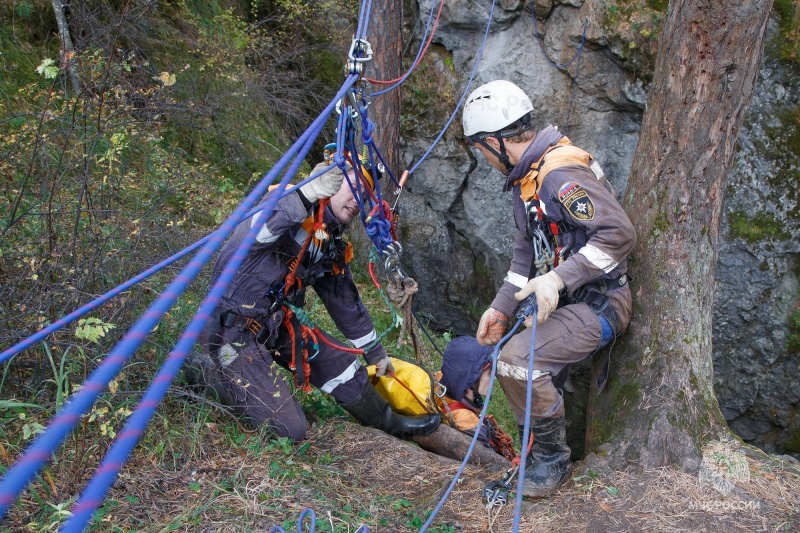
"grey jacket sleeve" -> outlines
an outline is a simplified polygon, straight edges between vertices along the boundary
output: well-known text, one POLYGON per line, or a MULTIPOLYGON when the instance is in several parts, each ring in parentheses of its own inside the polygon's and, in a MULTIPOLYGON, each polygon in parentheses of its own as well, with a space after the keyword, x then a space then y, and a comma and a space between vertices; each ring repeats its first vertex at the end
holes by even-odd
MULTIPOLYGON (((518 304, 513 295, 527 283, 533 258, 533 249, 527 237, 524 222, 520 226, 520 221, 516 220, 517 226, 511 264, 501 287, 490 306, 503 313, 506 317, 511 318, 518 304)), ((515 218, 519 219, 517 202, 523 204, 515 188, 514 210, 515 218)), ((524 213, 524 204, 520 207, 524 213)))
POLYGON ((249 221, 251 229, 258 222, 261 227, 256 237, 256 245, 271 245, 287 232, 296 233, 309 215, 309 211, 302 202, 296 191, 285 196, 278 201, 268 221, 261 214, 261 219, 257 222, 257 218, 261 212, 254 214, 249 221))
MULTIPOLYGON (((322 300, 328 312, 339 330, 349 341, 356 348, 366 347, 376 339, 377 335, 371 318, 361 299, 352 277, 349 267, 346 267, 345 272, 338 275, 330 274, 322 276, 314 283, 313 287, 322 300)), ((386 353, 383 345, 379 341, 364 357, 369 364, 374 364, 385 357, 386 353)))
POLYGON ((555 218, 559 218, 584 230, 587 239, 576 252, 554 269, 564 282, 570 295, 582 285, 605 277, 621 275, 627 273, 627 258, 636 244, 636 232, 630 220, 605 179, 598 180, 590 170, 582 168, 566 167, 551 172, 545 179, 542 189, 542 198, 548 210, 555 218))

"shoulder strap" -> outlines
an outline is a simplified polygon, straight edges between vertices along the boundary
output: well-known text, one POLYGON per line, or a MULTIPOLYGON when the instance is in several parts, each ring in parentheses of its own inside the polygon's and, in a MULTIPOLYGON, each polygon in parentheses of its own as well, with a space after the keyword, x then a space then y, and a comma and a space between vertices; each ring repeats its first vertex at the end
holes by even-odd
POLYGON ((575 165, 590 166, 592 159, 591 154, 577 147, 573 146, 567 137, 562 137, 556 144, 548 148, 542 156, 531 167, 530 171, 521 181, 521 198, 526 202, 536 199, 544 179, 551 171, 561 167, 575 165))

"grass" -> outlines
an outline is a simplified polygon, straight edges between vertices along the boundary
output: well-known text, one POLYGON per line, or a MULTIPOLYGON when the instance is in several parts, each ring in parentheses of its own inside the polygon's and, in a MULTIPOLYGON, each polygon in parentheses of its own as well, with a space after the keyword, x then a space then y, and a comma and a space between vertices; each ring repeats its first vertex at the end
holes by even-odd
MULTIPOLYGON (((0 108, 8 118, 0 121, 0 173, 7 178, 0 189, 9 206, 19 204, 14 221, 4 212, 0 309, 6 343, 40 328, 210 232, 221 222, 265 168, 269 168, 290 134, 275 112, 281 99, 268 89, 286 88, 279 72, 271 85, 260 77, 271 60, 265 49, 274 34, 253 32, 227 2, 179 2, 136 13, 123 21, 86 20, 86 25, 108 22, 120 39, 104 47, 86 42, 76 61, 87 92, 75 97, 58 69, 43 77, 36 70, 48 57, 58 64, 57 39, 53 39, 52 6, 43 0, 23 0, 0 6, 0 108)), ((193 530, 215 513, 244 530, 294 522, 302 502, 314 506, 328 522, 328 530, 347 531, 350 524, 364 523, 412 529, 427 517, 417 505, 412 487, 399 495, 395 491, 359 492, 340 464, 344 443, 338 448, 308 444, 296 445, 243 427, 221 406, 180 386, 180 378, 156 413, 111 494, 97 513, 92 531, 153 530, 193 530), (360 495, 340 506, 328 485, 360 495), (142 510, 155 505, 155 519, 142 510)), ((181 267, 177 263, 98 309, 88 318, 56 333, 4 366, 0 387, 0 470, 5 473, 145 309, 161 294, 181 267)), ((57 529, 198 306, 207 288, 207 270, 174 306, 72 432, 15 505, 0 530, 50 530, 57 529)), ((328 396, 316 390, 310 394, 297 393, 314 424, 314 436, 338 440, 350 417, 328 396)), ((379 332, 385 331, 394 319, 363 269, 353 268, 379 332)), ((319 82, 341 77, 340 58, 316 40, 308 49, 319 82)), ((390 353, 415 361, 412 344, 393 330, 384 341, 390 353)), ((437 350, 423 334, 423 363, 431 371, 442 363, 437 350)), ((308 301, 315 321, 330 332, 336 329, 312 294, 308 301)), ((282 112, 317 108, 305 93, 282 112)), ((491 407, 503 427, 514 427, 503 422, 500 392, 491 407)), ((114 7, 109 5, 86 16, 112 16, 114 7)), ((346 22, 326 25, 332 31, 347 31, 346 22)), ((302 9, 322 9, 333 2, 320 2, 302 9)), ((434 334, 439 349, 444 349, 445 337, 434 334)))
MULTIPOLYGON (((306 501, 320 511, 318 526, 321 531, 347 531, 344 525, 371 522, 375 527, 402 524, 406 531, 417 529, 427 518, 412 502, 413 498, 377 494, 375 499, 338 505, 325 488, 326 476, 335 475, 338 467, 329 466, 340 461, 336 454, 320 452, 314 439, 298 445, 240 425, 224 408, 177 386, 161 405, 117 483, 117 489, 98 511, 92 531, 121 531, 129 528, 146 531, 190 530, 207 519, 209 513, 246 511, 228 525, 261 523, 263 512, 255 509, 271 499, 306 501), (170 491, 197 495, 186 509, 172 508, 172 518, 160 525, 125 511, 153 500, 155 488, 151 486, 143 493, 137 492, 144 476, 169 480, 170 491), (374 507, 378 506, 391 518, 376 518, 374 507), (264 479, 254 478, 254 465, 260 465, 264 479)), ((148 362, 137 361, 127 364, 109 392, 102 395, 90 413, 86 415, 55 456, 54 462, 36 479, 10 515, 11 523, 40 531, 57 527, 65 518, 78 493, 137 402, 138 396, 174 338, 174 327, 167 323, 157 332, 158 343, 149 345, 148 362)), ((90 348, 101 343, 104 335, 117 334, 123 327, 89 320, 67 349, 55 352, 48 346, 52 378, 34 403, 7 401, 0 429, 0 446, 7 466, 21 453, 57 410, 67 392, 80 383, 83 365, 91 365, 95 352, 90 348)), ((316 390, 308 395, 296 392, 319 434, 338 435, 349 416, 328 396, 316 390)), ((362 283, 367 273, 354 266, 363 299, 370 310, 379 332, 392 323, 392 316, 375 286, 362 283)), ((515 424, 498 386, 490 409, 512 436, 515 424)), ((308 307, 316 324, 330 331, 336 330, 317 297, 309 290, 308 307)), ((416 359, 409 341, 397 343, 397 330, 386 336, 387 351, 407 360, 416 359)), ((287 503, 272 506, 268 516, 298 516, 300 509, 287 503)), ((437 370, 441 360, 435 347, 424 337, 430 370, 437 370)), ((179 323, 187 320, 193 306, 185 305, 171 318, 179 323)), ((449 335, 432 333, 435 342, 443 349, 449 335)), ((452 531, 447 525, 437 531, 452 531)), ((286 518, 283 523, 291 523, 295 518, 286 518)))

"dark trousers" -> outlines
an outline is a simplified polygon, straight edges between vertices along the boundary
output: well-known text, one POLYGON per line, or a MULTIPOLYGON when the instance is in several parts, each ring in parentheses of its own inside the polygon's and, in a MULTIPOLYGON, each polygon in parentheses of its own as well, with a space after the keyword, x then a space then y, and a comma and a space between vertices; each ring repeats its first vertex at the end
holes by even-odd
MULTIPOLYGON (((255 428, 265 425, 271 428, 280 436, 285 436, 297 441, 305 437, 307 426, 306 418, 299 403, 278 367, 288 368, 292 358, 291 338, 287 329, 280 326, 274 348, 270 349, 256 342, 253 333, 237 326, 229 327, 221 326, 217 315, 212 319, 207 331, 207 351, 219 369, 219 391, 222 402, 233 408, 244 421, 255 428)), ((367 385, 368 375, 365 367, 361 365, 358 355, 329 346, 320 340, 319 353, 309 361, 311 371, 309 380, 312 385, 330 394, 339 402, 346 403, 356 399, 367 385)), ((328 340, 337 345, 344 345, 341 341, 323 332, 328 340)), ((302 376, 302 355, 297 353, 297 366, 302 376)))

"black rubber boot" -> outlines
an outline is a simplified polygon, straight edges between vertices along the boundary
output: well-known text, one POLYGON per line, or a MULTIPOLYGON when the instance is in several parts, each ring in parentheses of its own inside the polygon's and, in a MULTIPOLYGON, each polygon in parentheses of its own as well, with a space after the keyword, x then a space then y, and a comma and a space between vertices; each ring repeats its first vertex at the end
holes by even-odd
POLYGON ((360 396, 349 403, 341 403, 342 407, 363 425, 379 429, 393 436, 404 439, 416 436, 422 436, 430 434, 439 426, 441 419, 438 415, 404 416, 393 412, 390 405, 377 391, 374 387, 368 384, 360 396))
POLYGON ((552 495, 568 478, 572 470, 570 459, 570 449, 566 443, 566 426, 565 417, 532 420, 531 430, 535 438, 533 446, 527 460, 524 476, 523 495, 530 497, 546 497, 552 495))

